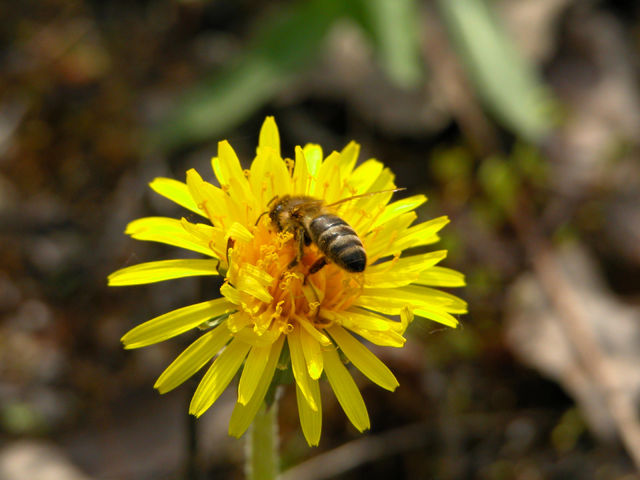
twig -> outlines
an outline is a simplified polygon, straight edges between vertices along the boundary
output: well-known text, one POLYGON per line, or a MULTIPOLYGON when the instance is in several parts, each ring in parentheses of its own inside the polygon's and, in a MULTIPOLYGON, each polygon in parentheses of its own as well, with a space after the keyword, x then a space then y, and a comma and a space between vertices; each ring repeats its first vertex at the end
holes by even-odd
POLYGON ((623 442, 638 471, 640 471, 640 425, 633 401, 621 386, 614 383, 616 376, 611 374, 607 357, 591 330, 587 327, 586 314, 583 306, 554 256, 551 245, 540 233, 534 225, 525 203, 521 201, 520 210, 510 213, 510 219, 532 263, 535 272, 546 294, 559 314, 560 325, 564 330, 568 341, 585 369, 594 380, 602 395, 623 442))

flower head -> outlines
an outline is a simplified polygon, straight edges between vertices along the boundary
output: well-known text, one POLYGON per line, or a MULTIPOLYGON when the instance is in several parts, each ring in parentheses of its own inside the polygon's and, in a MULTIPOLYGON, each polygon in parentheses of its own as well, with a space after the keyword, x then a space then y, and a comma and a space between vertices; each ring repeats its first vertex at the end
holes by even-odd
POLYGON ((279 135, 274 119, 268 116, 261 130, 256 155, 249 170, 244 170, 228 141, 220 141, 212 166, 220 187, 204 181, 194 169, 187 171, 186 183, 160 177, 151 182, 151 189, 206 219, 206 224, 161 217, 141 218, 130 223, 125 231, 134 238, 173 245, 203 254, 208 258, 154 261, 128 267, 109 275, 110 286, 141 284, 198 275, 223 275, 220 298, 180 308, 138 325, 121 338, 126 348, 137 348, 160 342, 199 327, 205 332, 171 363, 154 384, 161 393, 169 392, 210 363, 190 403, 190 413, 200 417, 217 399, 240 369, 237 403, 231 417, 229 433, 239 437, 247 429, 262 404, 278 367, 293 369, 301 427, 309 445, 318 445, 321 429, 321 402, 319 382, 323 372, 351 423, 361 431, 369 428, 369 417, 361 395, 343 360, 348 360, 375 384, 392 391, 399 385, 395 376, 358 338, 383 346, 403 347, 405 329, 416 315, 455 328, 458 320, 452 315, 466 313, 466 304, 459 298, 431 287, 464 285, 463 274, 437 265, 447 255, 444 250, 405 256, 404 250, 436 243, 439 230, 449 221, 445 216, 414 225, 416 208, 427 200, 422 194, 391 202, 395 176, 380 162, 371 158, 356 167, 359 145, 352 141, 341 151, 324 156, 320 145, 296 147, 294 160, 281 158, 279 135), (335 263, 336 250, 328 253, 326 245, 355 232, 368 258, 364 272, 349 272, 335 263), (320 212, 331 212, 354 230, 335 230, 323 241, 309 233, 309 221, 320 212), (304 196, 318 200, 310 210, 303 204, 284 213, 297 221, 281 225, 273 212, 287 194, 292 198, 304 196))

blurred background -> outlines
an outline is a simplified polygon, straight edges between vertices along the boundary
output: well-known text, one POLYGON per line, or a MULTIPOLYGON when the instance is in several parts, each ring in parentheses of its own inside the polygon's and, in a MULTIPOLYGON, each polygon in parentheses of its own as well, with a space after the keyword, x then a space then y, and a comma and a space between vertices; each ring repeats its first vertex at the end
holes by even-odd
POLYGON ((293 390, 284 393, 279 417, 282 459, 287 479, 633 479, 640 463, 640 428, 637 409, 640 390, 640 6, 637 1, 547 0, 300 0, 296 1, 114 0, 0 2, 0 479, 241 479, 244 442, 226 435, 234 394, 232 388, 195 424, 186 414, 193 383, 161 397, 151 388, 158 375, 193 336, 126 353, 118 340, 130 327, 169 310, 217 296, 218 283, 194 278, 123 289, 106 289, 106 274, 132 263, 186 255, 167 246, 132 241, 122 233, 128 221, 146 215, 182 216, 184 212, 146 187, 156 175, 181 179, 192 166, 212 180, 209 164, 220 139, 228 138, 247 166, 253 157, 260 127, 265 115, 276 115, 286 156, 293 156, 293 145, 317 142, 330 152, 354 139, 364 147, 360 159, 375 157, 390 165, 407 194, 426 193, 430 200, 421 210, 421 219, 447 214, 452 220, 437 248, 450 249, 445 265, 466 272, 468 287, 454 291, 471 304, 457 331, 425 323, 413 325, 406 348, 375 350, 398 376, 401 386, 393 395, 356 376, 372 418, 372 432, 360 436, 349 424, 332 395, 326 397, 321 447, 308 449, 299 429, 293 390))

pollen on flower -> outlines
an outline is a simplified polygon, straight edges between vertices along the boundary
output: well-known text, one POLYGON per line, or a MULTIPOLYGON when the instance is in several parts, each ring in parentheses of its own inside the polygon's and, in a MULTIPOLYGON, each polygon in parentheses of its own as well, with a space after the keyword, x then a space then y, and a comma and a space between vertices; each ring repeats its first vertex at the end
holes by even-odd
POLYGON ((249 242, 235 241, 233 249, 229 251, 230 265, 244 265, 244 268, 230 268, 227 281, 240 292, 240 305, 243 311, 251 316, 254 331, 260 335, 270 329, 274 329, 284 333, 297 323, 307 322, 319 328, 325 328, 328 320, 318 318, 319 309, 341 310, 349 307, 363 288, 360 274, 349 273, 334 265, 327 265, 310 277, 308 273, 310 268, 322 255, 315 245, 309 246, 297 265, 291 265, 296 257, 298 245, 291 232, 275 232, 269 217, 264 217, 251 228, 253 236, 249 242), (254 278, 262 276, 265 296, 255 295, 256 284, 246 278, 249 273, 254 278), (255 271, 250 265, 263 274, 255 271))

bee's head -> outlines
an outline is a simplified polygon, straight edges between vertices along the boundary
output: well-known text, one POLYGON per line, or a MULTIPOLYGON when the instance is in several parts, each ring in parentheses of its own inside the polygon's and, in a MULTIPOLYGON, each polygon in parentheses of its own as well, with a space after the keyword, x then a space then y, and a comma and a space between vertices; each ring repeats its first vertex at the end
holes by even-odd
POLYGON ((276 226, 279 231, 281 231, 284 229, 284 225, 282 221, 282 215, 286 213, 286 205, 289 197, 290 196, 286 195, 282 197, 276 196, 267 204, 271 206, 268 214, 272 223, 276 226))

